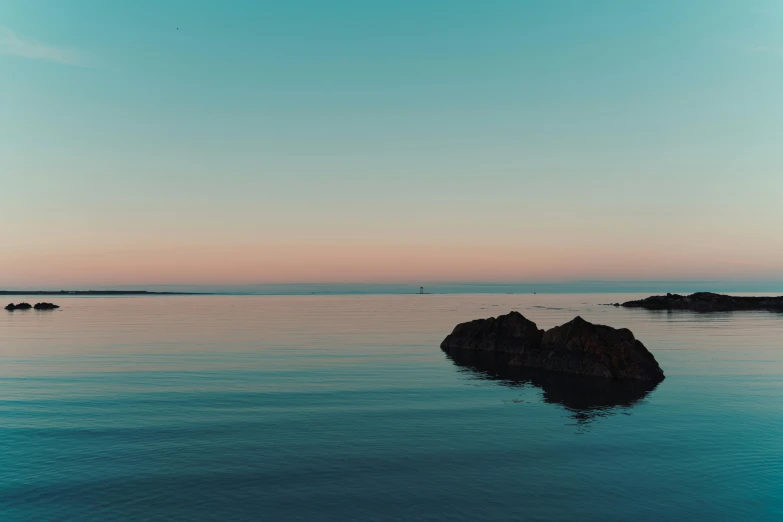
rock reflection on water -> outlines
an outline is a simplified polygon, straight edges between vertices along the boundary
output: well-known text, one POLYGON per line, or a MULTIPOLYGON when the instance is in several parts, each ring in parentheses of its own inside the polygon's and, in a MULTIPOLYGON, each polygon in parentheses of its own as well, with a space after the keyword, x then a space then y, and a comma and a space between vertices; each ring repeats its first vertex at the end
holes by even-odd
POLYGON ((449 359, 464 372, 478 379, 496 381, 501 385, 512 387, 526 387, 531 386, 541 389, 544 402, 563 406, 579 424, 586 424, 598 418, 620 413, 634 406, 656 388, 659 383, 646 381, 616 381, 602 378, 582 376, 507 366, 508 357, 501 354, 461 351, 457 350, 446 354, 449 359))

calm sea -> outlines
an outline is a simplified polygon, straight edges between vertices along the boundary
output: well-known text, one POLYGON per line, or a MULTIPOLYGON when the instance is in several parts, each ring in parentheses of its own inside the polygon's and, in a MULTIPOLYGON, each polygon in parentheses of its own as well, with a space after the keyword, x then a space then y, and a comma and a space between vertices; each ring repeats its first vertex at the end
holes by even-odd
POLYGON ((62 309, 53 312, 21 311, 0 313, 0 514, 1 521, 237 520, 586 521, 783 521, 783 313, 690 314, 618 309, 599 305, 643 295, 578 295, 184 296, 124 298, 56 298, 62 309), (504 313, 516 309, 545 329, 580 315, 590 321, 628 328, 653 352, 668 377, 654 389, 615 387, 542 375, 508 374, 477 361, 450 360, 438 347, 457 322, 504 313))

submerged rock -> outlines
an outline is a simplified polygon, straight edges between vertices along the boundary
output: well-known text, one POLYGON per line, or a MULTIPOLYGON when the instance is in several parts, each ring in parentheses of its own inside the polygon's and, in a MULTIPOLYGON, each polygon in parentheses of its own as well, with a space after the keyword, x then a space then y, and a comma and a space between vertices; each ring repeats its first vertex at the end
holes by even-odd
POLYGON ((52 303, 44 302, 40 302, 40 303, 35 304, 34 309, 39 310, 51 310, 59 308, 59 306, 52 303))
POLYGON ((631 308, 642 308, 650 310, 687 310, 699 312, 717 312, 763 310, 776 311, 783 311, 783 296, 773 297, 752 297, 732 296, 707 292, 698 292, 687 296, 668 293, 664 296, 652 296, 644 299, 625 302, 621 306, 631 308))
POLYGON ((593 324, 578 317, 569 322, 545 332, 516 311, 506 315, 459 324, 441 344, 441 349, 450 354, 456 351, 480 352, 508 355, 506 365, 513 367, 530 368, 588 376, 625 380, 661 381, 664 375, 653 355, 628 330, 593 324))

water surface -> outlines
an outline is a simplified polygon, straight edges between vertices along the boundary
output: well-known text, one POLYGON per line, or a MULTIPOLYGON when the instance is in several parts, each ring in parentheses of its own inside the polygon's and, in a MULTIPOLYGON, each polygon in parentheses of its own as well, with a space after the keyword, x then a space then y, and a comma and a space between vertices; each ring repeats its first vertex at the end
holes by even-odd
POLYGON ((783 512, 783 315, 764 312, 709 314, 652 312, 598 306, 643 295, 190 296, 103 298, 58 298, 59 311, 2 313, 0 323, 0 521, 101 520, 414 520, 693 521, 782 520, 783 512), (542 374, 508 374, 481 361, 450 359, 437 348, 458 321, 501 314, 516 309, 545 329, 580 315, 590 321, 630 328, 655 355, 668 377, 654 389, 606 389, 542 374))

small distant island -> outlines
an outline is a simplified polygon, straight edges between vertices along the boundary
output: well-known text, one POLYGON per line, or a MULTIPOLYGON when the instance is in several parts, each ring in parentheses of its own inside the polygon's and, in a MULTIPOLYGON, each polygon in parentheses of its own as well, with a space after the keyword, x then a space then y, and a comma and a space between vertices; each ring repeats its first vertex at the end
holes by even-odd
POLYGON ((9 311, 22 310, 28 310, 32 308, 36 310, 53 310, 61 307, 57 305, 52 303, 46 302, 41 302, 37 303, 33 306, 26 302, 22 302, 17 304, 11 303, 6 306, 5 310, 9 311))
POLYGON ((84 291, 80 290, 41 291, 42 290, 0 290, 0 295, 58 295, 67 296, 71 295, 80 296, 113 296, 136 295, 209 295, 204 293, 186 292, 156 292, 140 290, 88 290, 84 291))
POLYGON ((614 303, 614 306, 620 306, 628 308, 641 308, 649 310, 683 310, 699 312, 761 311, 774 311, 783 312, 783 296, 771 297, 755 297, 733 296, 708 292, 698 292, 687 296, 669 293, 665 295, 653 296, 639 300, 630 301, 623 303, 614 303))

